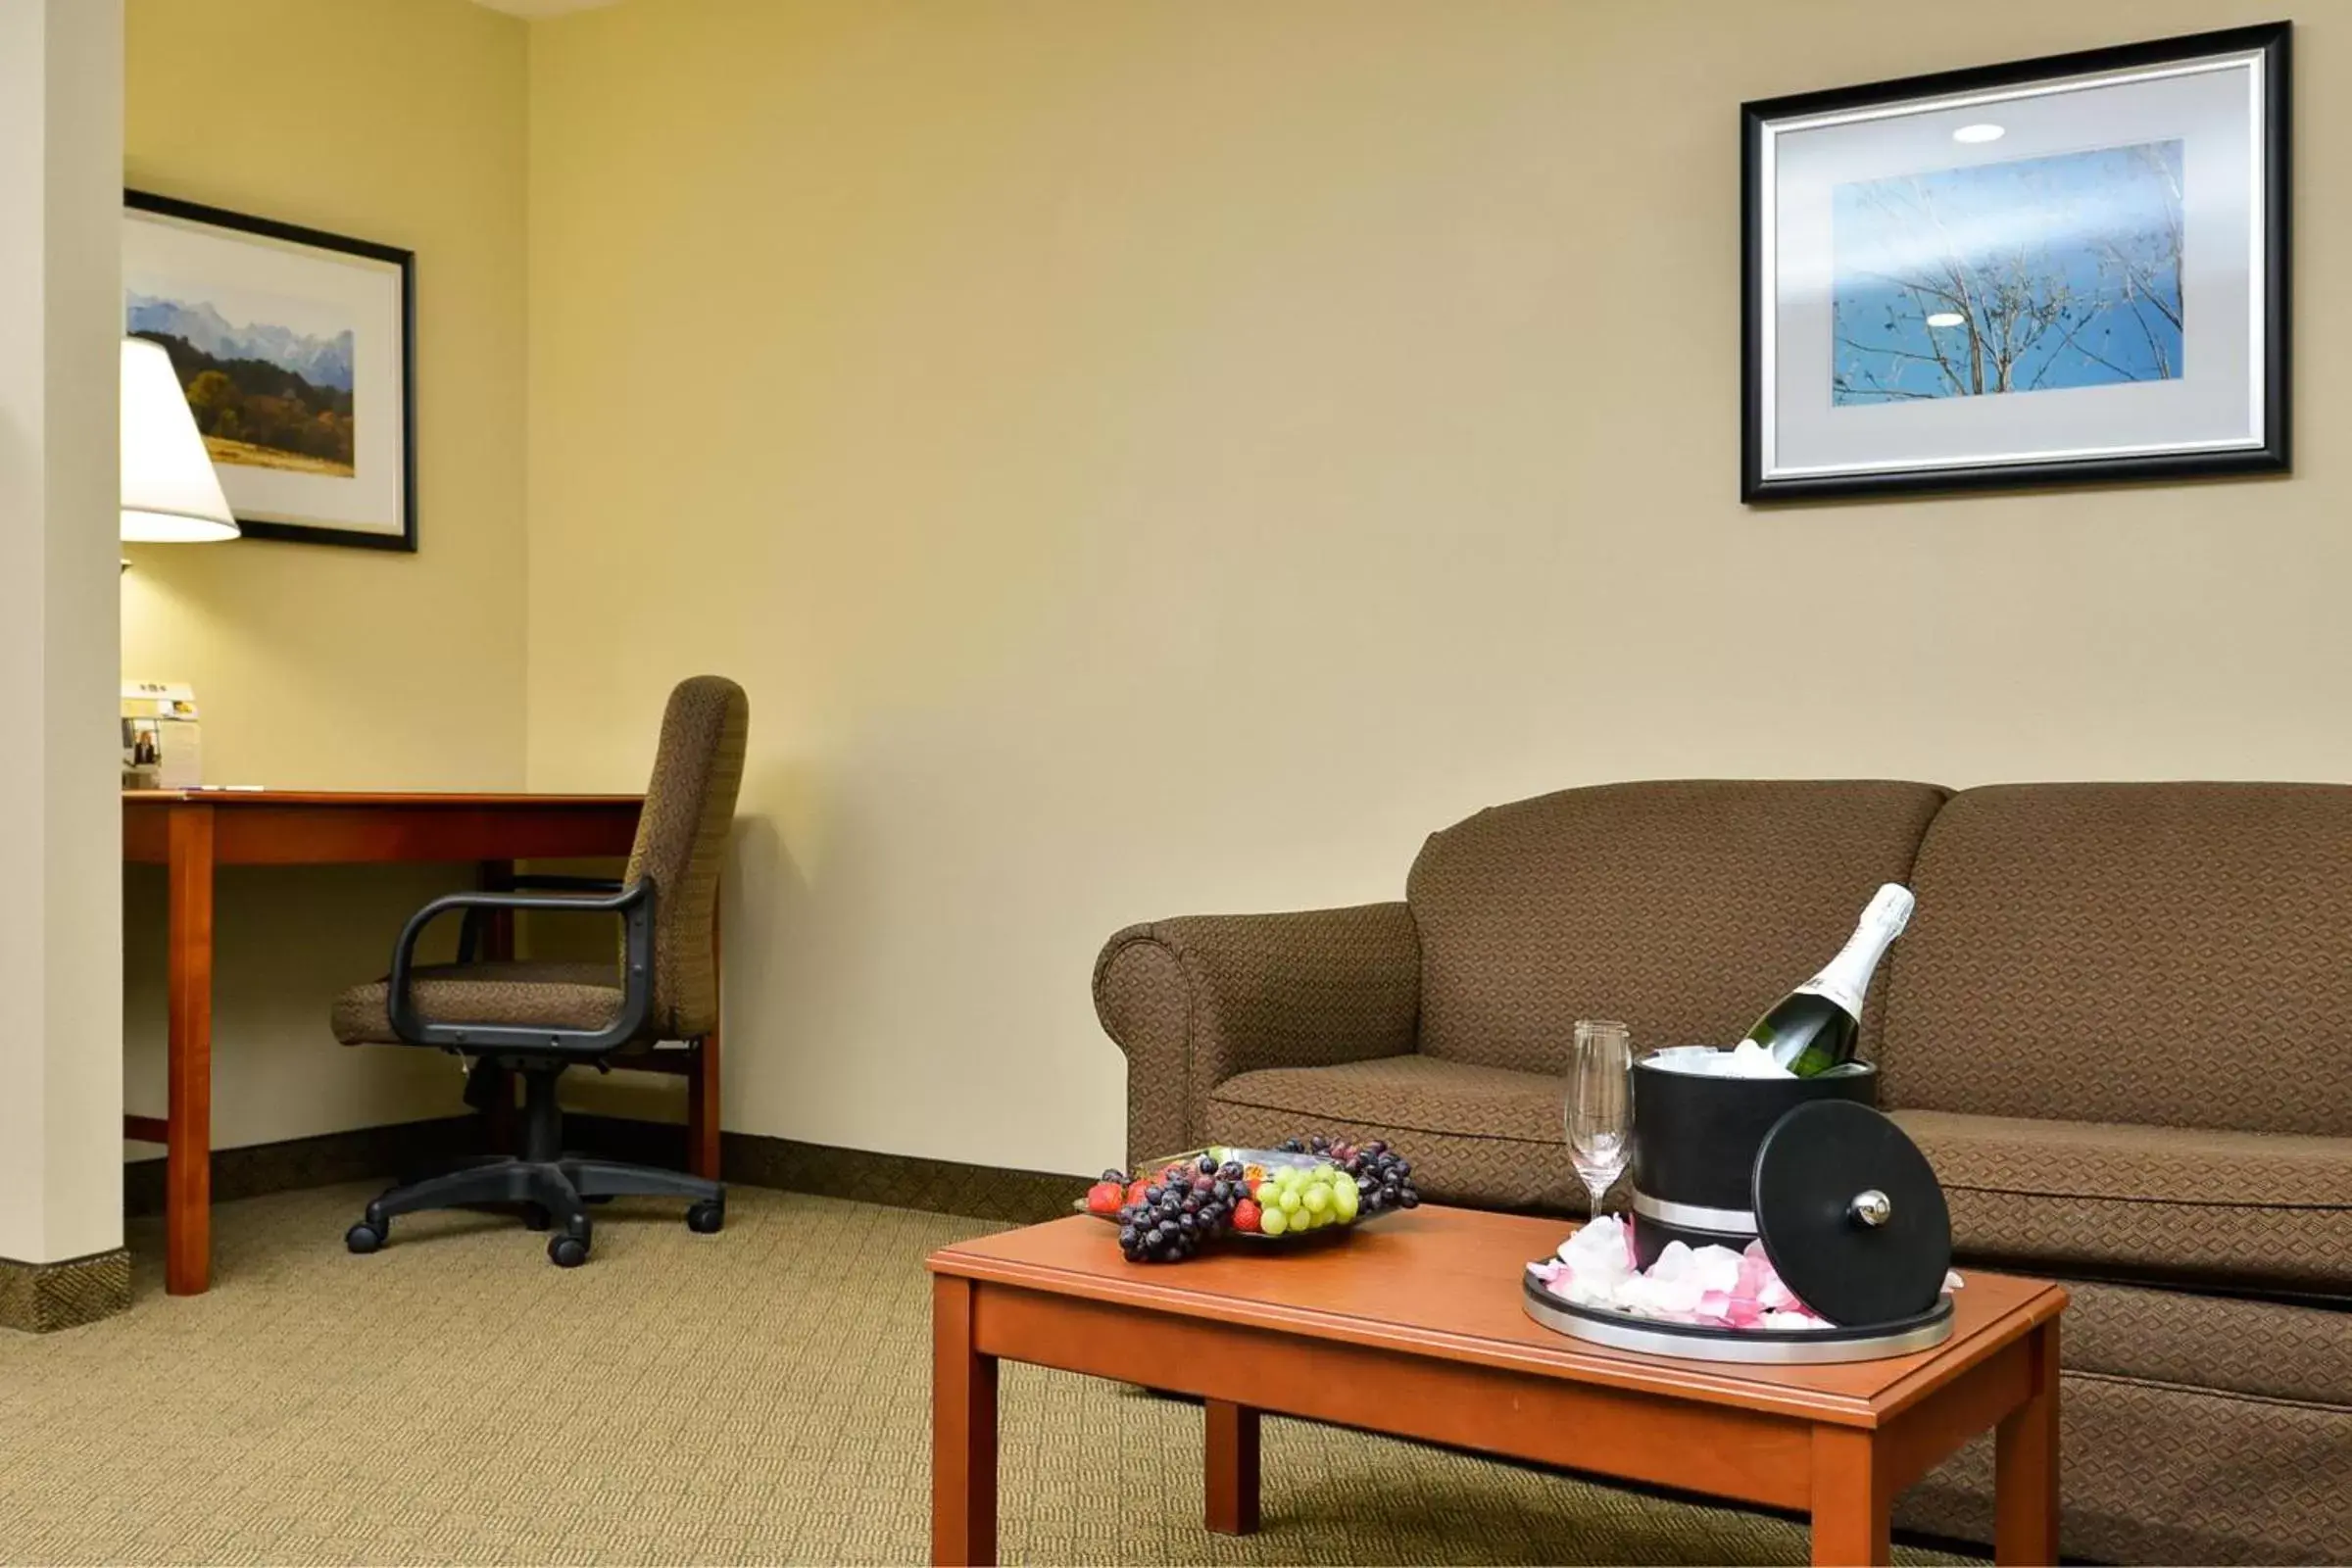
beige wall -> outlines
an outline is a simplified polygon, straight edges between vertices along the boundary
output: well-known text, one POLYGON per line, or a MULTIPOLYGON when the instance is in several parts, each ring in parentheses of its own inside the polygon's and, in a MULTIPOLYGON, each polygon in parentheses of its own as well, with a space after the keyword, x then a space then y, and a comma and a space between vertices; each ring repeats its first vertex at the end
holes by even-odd
MULTIPOLYGON (((523 782, 525 24, 461 0, 130 0, 127 23, 125 180, 133 186, 416 250, 420 553, 415 556, 273 543, 133 547, 122 586, 122 670, 130 676, 193 681, 203 704, 208 779, 282 786, 509 789, 523 782)), ((337 1051, 324 1029, 325 1005, 339 987, 380 971, 401 919, 453 874, 413 870, 228 872, 221 885, 216 1084, 217 1143, 229 1146, 458 1109, 453 1071, 426 1054, 337 1051)), ((162 883, 142 869, 128 879, 129 1101, 138 1110, 162 1107, 162 883)))
POLYGON ((0 1259, 46 1264, 114 1250, 122 1244, 121 1171, 112 1154, 122 1100, 115 970, 120 960, 119 826, 114 798, 118 749, 113 717, 114 549, 118 504, 119 254, 114 172, 120 157, 121 10, 104 0, 0 0, 0 708, 10 731, 0 755, 0 1259))
POLYGON ((1206 7, 1187 0, 635 0, 536 24, 531 41, 529 780, 544 787, 626 786, 640 775, 662 687, 701 667, 734 672, 754 694, 754 749, 729 906, 731 1126, 897 1152, 1086 1170, 1120 1150, 1121 1064, 1092 1018, 1087 975, 1102 936, 1140 916, 1394 897, 1422 834, 1486 803, 1583 781, 1675 774, 1886 774, 1939 779, 2200 775, 2352 779, 2351 481, 2329 438, 2352 393, 2352 303, 2324 283, 2352 264, 2343 152, 2352 142, 2352 13, 2307 5, 2297 45, 2299 473, 2289 480, 1747 513, 1737 504, 1738 104, 1743 99, 2265 19, 2268 0, 2001 0, 1953 28, 1945 4, 1340 0, 1206 7))

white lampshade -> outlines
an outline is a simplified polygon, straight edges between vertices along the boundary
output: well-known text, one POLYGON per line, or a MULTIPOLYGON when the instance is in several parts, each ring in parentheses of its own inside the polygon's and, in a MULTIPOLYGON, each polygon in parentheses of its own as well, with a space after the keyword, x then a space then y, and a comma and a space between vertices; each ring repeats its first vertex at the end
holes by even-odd
POLYGON ((207 542, 233 539, 240 534, 168 354, 159 343, 127 337, 122 344, 121 429, 121 539, 137 542, 207 542))

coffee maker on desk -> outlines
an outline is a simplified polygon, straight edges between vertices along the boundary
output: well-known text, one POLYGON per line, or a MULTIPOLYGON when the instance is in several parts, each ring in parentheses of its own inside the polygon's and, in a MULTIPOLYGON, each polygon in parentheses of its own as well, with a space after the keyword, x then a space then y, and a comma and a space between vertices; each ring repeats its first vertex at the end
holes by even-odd
POLYGON ((122 778, 123 789, 192 789, 202 782, 201 733, 197 704, 191 686, 184 683, 126 681, 121 686, 122 778))

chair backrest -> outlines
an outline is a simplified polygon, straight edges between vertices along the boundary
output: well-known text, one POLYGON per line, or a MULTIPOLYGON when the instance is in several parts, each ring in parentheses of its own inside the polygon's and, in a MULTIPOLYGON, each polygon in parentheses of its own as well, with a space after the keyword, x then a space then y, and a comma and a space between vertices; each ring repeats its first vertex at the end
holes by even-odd
MULTIPOLYGON (((1423 957, 1419 1050, 1432 1056, 1525 1071, 1566 1073, 1579 1016, 1616 1017, 1630 1024, 1637 1047, 1734 1043, 1759 1013, 1839 949, 1878 885, 1908 880, 1918 844, 1945 795, 1935 785, 1869 781, 1684 781, 1579 788, 1488 809, 1430 838, 1407 881, 1423 957)), ((1872 986, 1863 1021, 1866 1052, 1878 1018, 1884 983, 1872 986)))
POLYGON ((674 687, 665 708, 654 767, 625 879, 630 884, 649 873, 656 881, 654 1023, 662 1038, 694 1039, 717 1025, 719 1005, 714 952, 714 910, 719 876, 745 762, 748 729, 748 700, 741 686, 723 677, 705 675, 689 678, 674 687))
POLYGON ((1917 856, 1917 914, 1892 951, 1881 1046, 1882 1100, 1888 1106, 2113 1123, 2281 1133, 2342 1134, 2352 1129, 2352 786, 2262 783, 2004 784, 1956 794, 1933 822, 1917 856))

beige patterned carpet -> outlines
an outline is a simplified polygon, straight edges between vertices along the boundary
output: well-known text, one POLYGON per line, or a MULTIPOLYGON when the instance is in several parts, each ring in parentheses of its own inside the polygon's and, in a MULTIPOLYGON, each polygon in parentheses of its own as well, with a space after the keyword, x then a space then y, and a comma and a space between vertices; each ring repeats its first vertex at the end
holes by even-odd
MULTIPOLYGON (((709 1563, 918 1561, 927 1545, 927 1297, 919 1261, 929 1249, 988 1226, 926 1213, 738 1187, 723 1236, 697 1238, 662 1206, 614 1204, 600 1221, 594 1261, 569 1273, 547 1264, 538 1238, 484 1215, 404 1219, 384 1253, 352 1258, 339 1240, 368 1191, 343 1187, 246 1200, 219 1208, 217 1288, 201 1299, 163 1297, 154 1224, 133 1225, 137 1298, 125 1316, 42 1338, 0 1332, 0 1557, 12 1562, 709 1563)), ((1008 1367, 1003 1391, 1003 1553, 1008 1562, 1802 1562, 1807 1540, 1795 1523, 1636 1494, 1442 1450, 1279 1420, 1265 1428, 1264 1533, 1241 1542, 1200 1530, 1197 1408, 1072 1376, 1008 1367)))

